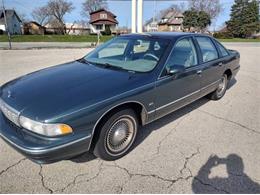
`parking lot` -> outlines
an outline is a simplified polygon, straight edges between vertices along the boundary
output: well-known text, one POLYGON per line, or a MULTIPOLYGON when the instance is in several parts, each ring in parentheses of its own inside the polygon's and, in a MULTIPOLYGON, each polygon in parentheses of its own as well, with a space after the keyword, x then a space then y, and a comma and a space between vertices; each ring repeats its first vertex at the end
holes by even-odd
MULTIPOLYGON (((259 44, 238 44, 227 44, 227 48, 239 50, 241 57, 241 68, 235 80, 230 83, 227 93, 220 101, 208 101, 205 97, 167 116, 144 127, 140 130, 138 139, 133 150, 126 156, 119 160, 112 162, 108 162, 97 159, 89 153, 72 159, 46 165, 38 165, 25 158, 0 139, 0 193, 244 193, 260 193, 260 53, 259 44)), ((87 53, 90 49, 43 49, 39 50, 0 50, 0 85, 18 76, 46 67, 76 59, 87 53)))

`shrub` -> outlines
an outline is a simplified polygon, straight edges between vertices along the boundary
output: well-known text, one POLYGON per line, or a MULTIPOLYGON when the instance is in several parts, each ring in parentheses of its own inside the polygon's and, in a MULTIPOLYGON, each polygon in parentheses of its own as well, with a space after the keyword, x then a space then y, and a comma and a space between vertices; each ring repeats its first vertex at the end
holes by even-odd
POLYGON ((105 27, 105 31, 101 34, 106 35, 111 35, 111 31, 109 26, 106 25, 105 27))
POLYGON ((228 39, 233 38, 232 34, 228 32, 218 32, 214 33, 213 37, 219 39, 228 39))

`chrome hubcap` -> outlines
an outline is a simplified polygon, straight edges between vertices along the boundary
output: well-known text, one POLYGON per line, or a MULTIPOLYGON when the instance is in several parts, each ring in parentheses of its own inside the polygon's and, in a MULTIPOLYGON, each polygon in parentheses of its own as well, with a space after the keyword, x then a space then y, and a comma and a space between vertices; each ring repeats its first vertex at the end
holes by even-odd
POLYGON ((109 150, 114 153, 122 152, 124 150, 129 146, 133 139, 135 131, 135 126, 133 121, 129 118, 121 118, 113 124, 108 133, 106 143, 109 150))
POLYGON ((221 79, 221 81, 218 87, 217 92, 217 93, 220 97, 225 90, 226 86, 226 78, 223 76, 221 79))

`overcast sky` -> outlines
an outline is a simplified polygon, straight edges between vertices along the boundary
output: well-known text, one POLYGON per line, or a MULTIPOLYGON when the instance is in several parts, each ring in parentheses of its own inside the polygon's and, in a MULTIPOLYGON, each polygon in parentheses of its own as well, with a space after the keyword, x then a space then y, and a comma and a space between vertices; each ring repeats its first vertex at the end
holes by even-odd
MULTIPOLYGON (((108 4, 109 10, 113 12, 117 17, 118 22, 119 20, 119 26, 131 26, 131 0, 108 0, 108 4)), ((6 8, 14 8, 19 13, 25 14, 30 21, 32 19, 31 14, 32 10, 37 7, 45 5, 48 0, 4 0, 6 8)), ((183 1, 179 0, 166 0, 168 1, 160 0, 156 0, 156 3, 154 3, 154 0, 150 0, 148 1, 144 0, 143 21, 145 21, 152 17, 154 13, 154 10, 159 14, 159 11, 168 7, 173 3, 178 4, 184 2, 188 2, 184 0, 183 1), (154 5, 156 5, 155 10, 154 5)), ((230 11, 231 7, 235 0, 220 0, 223 7, 223 10, 211 27, 211 31, 215 28, 217 29, 223 25, 225 21, 229 19, 230 11)), ((66 15, 65 18, 66 22, 72 22, 84 19, 81 14, 82 10, 82 4, 85 0, 71 0, 75 9, 71 13, 66 15)))

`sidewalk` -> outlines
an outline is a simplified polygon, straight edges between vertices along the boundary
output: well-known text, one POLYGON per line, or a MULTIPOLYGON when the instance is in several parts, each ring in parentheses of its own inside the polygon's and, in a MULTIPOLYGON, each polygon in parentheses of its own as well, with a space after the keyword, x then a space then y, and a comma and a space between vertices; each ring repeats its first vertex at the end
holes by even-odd
MULTIPOLYGON (((68 48, 66 49, 77 48, 87 48, 94 47, 94 44, 96 43, 88 42, 12 42, 12 49, 18 50, 35 49, 51 49, 55 48, 62 49, 68 48)), ((9 49, 9 43, 7 42, 0 42, 0 49, 9 49)))

